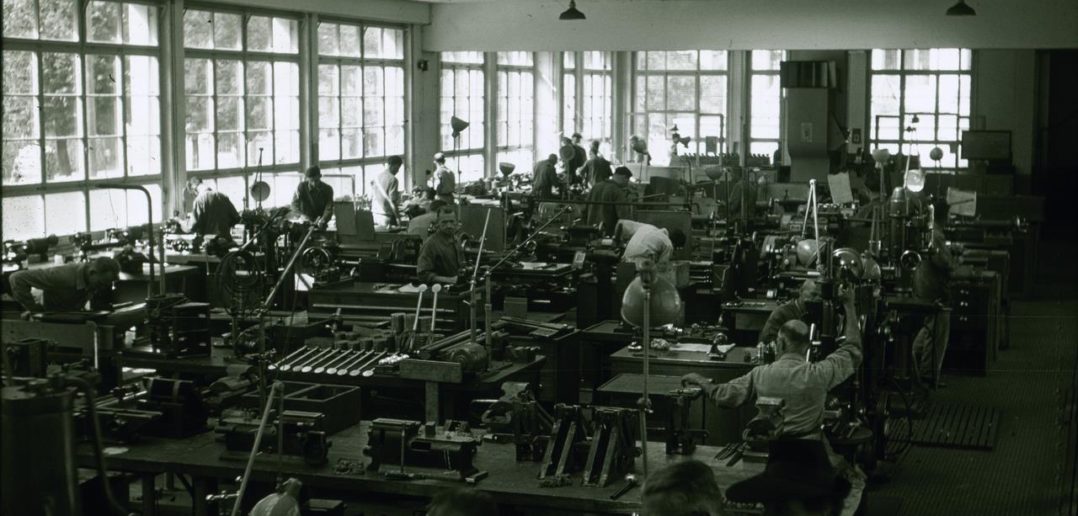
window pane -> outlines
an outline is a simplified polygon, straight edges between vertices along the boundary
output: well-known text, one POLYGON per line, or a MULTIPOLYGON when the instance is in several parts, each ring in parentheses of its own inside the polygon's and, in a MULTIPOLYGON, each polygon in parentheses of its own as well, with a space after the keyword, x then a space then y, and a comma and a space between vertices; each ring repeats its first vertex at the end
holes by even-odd
POLYGON ((121 133, 120 129, 121 125, 120 118, 121 114, 119 101, 119 97, 93 97, 88 100, 88 127, 90 136, 119 136, 121 133))
POLYGON ((159 136, 127 136, 127 150, 128 176, 151 175, 161 174, 161 142, 159 136))
POLYGON ((341 138, 341 159, 349 159, 361 157, 363 148, 362 135, 362 130, 358 128, 346 128, 340 130, 341 138))
POLYGON ((575 68, 575 52, 563 52, 563 69, 570 70, 575 68))
POLYGON ((320 22, 318 29, 318 51, 320 55, 334 56, 339 54, 340 50, 340 42, 337 24, 324 22, 320 22))
POLYGON ((907 75, 904 93, 904 111, 908 113, 931 113, 935 111, 936 93, 936 76, 932 75, 907 75))
POLYGON ((318 157, 320 161, 328 161, 340 159, 340 134, 338 129, 326 129, 325 126, 320 124, 319 137, 319 155, 318 157))
POLYGON ((160 87, 158 59, 152 56, 126 56, 125 60, 124 95, 151 96, 158 96, 160 87))
MULTIPOLYGON (((39 0, 41 12, 41 38, 47 40, 76 41, 78 35, 76 17, 76 2, 72 0, 39 0)), ((5 12, 8 6, 6 1, 4 6, 5 12)))
POLYGON ((247 50, 268 51, 272 50, 272 37, 270 23, 270 18, 262 16, 253 16, 248 20, 247 27, 247 50))
POLYGON ((213 75, 212 62, 208 59, 197 59, 187 58, 184 63, 185 75, 184 79, 185 85, 185 93, 190 94, 212 94, 214 82, 212 80, 213 75))
POLYGON ((245 138, 243 132, 231 132, 227 133, 220 133, 216 140, 217 168, 237 168, 244 166, 245 147, 244 142, 245 138))
MULTIPOLYGON (((26 0, 3 0, 3 37, 36 39, 38 35, 38 22, 34 3, 26 0)), ((5 234, 7 228, 5 223, 5 234)), ((5 209, 8 207, 5 202, 5 209)))
POLYGON ((3 140, 26 138, 36 138, 38 134, 38 119, 37 98, 30 96, 3 96, 3 140))
POLYGON ((722 71, 727 69, 728 65, 728 55, 727 51, 700 51, 700 70, 707 70, 722 71))
POLYGON ((45 133, 45 137, 73 137, 82 135, 81 103, 78 97, 59 97, 51 96, 45 98, 43 110, 45 133))
POLYGON ((268 97, 248 97, 247 101, 246 118, 246 126, 248 130, 271 130, 273 121, 272 116, 272 98, 268 97))
POLYGON ((780 135, 780 123, 781 107, 779 77, 775 75, 753 75, 751 83, 751 113, 750 134, 752 138, 778 139, 780 135))
POLYGON ((899 103, 901 96, 901 83, 900 76, 896 75, 873 75, 871 87, 871 104, 873 113, 880 115, 899 115, 899 103))
POLYGON ((3 153, 0 159, 2 159, 3 185, 36 184, 41 182, 41 148, 37 142, 24 140, 9 141, 5 140, 3 144, 3 153))
MULTIPOLYGON (((44 211, 44 204, 41 195, 30 195, 32 196, 3 197, 2 204, 3 211, 2 224, 3 232, 2 239, 7 240, 22 240, 41 237, 45 236, 44 211)), ((5 2, 5 13, 8 8, 5 2)))
POLYGON ((122 142, 120 138, 91 138, 88 142, 89 147, 90 173, 91 179, 104 178, 115 178, 123 176, 122 149, 122 142))
POLYGON ((780 64, 783 59, 784 52, 780 50, 753 50, 751 56, 752 70, 772 70, 776 71, 780 69, 780 64))
POLYGON ((45 164, 46 178, 48 182, 56 182, 77 181, 85 179, 83 145, 81 141, 76 139, 69 139, 51 140, 47 139, 45 143, 46 160, 45 164))
POLYGON ((275 17, 272 21, 273 35, 273 48, 274 52, 283 53, 294 53, 298 52, 298 22, 295 20, 275 17))
POLYGON ((274 164, 274 154, 272 133, 268 131, 260 132, 248 132, 246 149, 247 153, 247 166, 257 166, 261 155, 263 164, 274 164))
POLYGON ((382 52, 381 57, 385 59, 403 59, 404 55, 404 34, 403 30, 397 29, 388 29, 383 30, 382 52))
POLYGON ((475 64, 483 64, 483 56, 482 52, 467 51, 465 52, 442 52, 441 57, 442 61, 446 63, 475 64))
POLYGON ((272 93, 272 77, 271 64, 267 62, 257 61, 252 62, 248 62, 246 68, 246 91, 249 94, 262 95, 268 95, 272 93))
POLYGON ((216 49, 232 49, 237 50, 241 49, 242 21, 242 16, 238 14, 215 13, 213 25, 213 44, 216 49))
POLYGON ((351 25, 340 25, 340 53, 342 56, 355 57, 361 57, 360 31, 359 27, 351 25))
POLYGON ((274 95, 282 95, 295 96, 299 95, 299 72, 297 63, 281 62, 276 62, 274 65, 274 95))
POLYGON ((340 116, 339 99, 336 97, 319 97, 319 121, 318 126, 323 129, 328 128, 335 128, 340 126, 340 116))
MULTIPOLYGON (((126 213, 128 208, 127 203, 128 199, 126 190, 102 189, 89 190, 90 210, 90 231, 98 231, 113 228, 123 228, 128 226, 126 213)), ((140 204, 146 205, 144 198, 140 204)), ((141 210, 145 213, 145 207, 141 210)))
POLYGON ((81 93, 80 82, 80 71, 79 60, 77 54, 55 53, 44 53, 42 56, 43 94, 72 94, 81 93))
POLYGON ((88 40, 94 42, 120 43, 122 39, 121 30, 121 4, 114 2, 92 1, 89 5, 87 14, 88 32, 88 40))
POLYGON ((701 91, 700 96, 700 111, 703 113, 725 113, 726 109, 726 94, 727 76, 700 76, 701 91))
POLYGON ((690 76, 669 76, 667 79, 667 109, 676 110, 694 110, 696 102, 696 89, 695 78, 690 76))
POLYGON ((187 10, 184 15, 184 45, 188 48, 213 48, 213 17, 212 13, 206 11, 192 10, 187 10))
POLYGON ((872 50, 872 70, 896 70, 900 69, 900 50, 880 50, 872 50))
POLYGON ((279 96, 274 99, 274 127, 279 130, 284 129, 299 129, 299 98, 294 96, 289 96, 285 97, 279 96))
POLYGON ((664 53, 666 54, 666 69, 671 70, 693 70, 697 69, 697 61, 698 55, 696 51, 669 51, 664 53))
POLYGON ((63 193, 48 194, 44 195, 45 207, 44 211, 45 219, 45 234, 68 235, 87 230, 86 209, 86 198, 84 192, 67 192, 63 193))
POLYGON ((90 69, 87 79, 89 83, 87 91, 91 94, 118 94, 120 91, 120 84, 119 80, 122 76, 120 72, 120 60, 119 56, 101 56, 89 55, 85 58, 89 61, 90 69))
MULTIPOLYGON (((214 158, 215 140, 212 133, 192 133, 189 129, 186 139, 186 163, 189 170, 203 170, 215 168, 214 158)), ((188 101, 188 109, 190 109, 190 98, 188 101)))
POLYGON ((123 41, 128 44, 141 45, 156 45, 158 41, 158 6, 131 4, 123 4, 123 41))
POLYGON ((299 161, 299 130, 278 130, 275 134, 275 142, 274 149, 276 154, 274 160, 274 164, 295 163, 299 161))

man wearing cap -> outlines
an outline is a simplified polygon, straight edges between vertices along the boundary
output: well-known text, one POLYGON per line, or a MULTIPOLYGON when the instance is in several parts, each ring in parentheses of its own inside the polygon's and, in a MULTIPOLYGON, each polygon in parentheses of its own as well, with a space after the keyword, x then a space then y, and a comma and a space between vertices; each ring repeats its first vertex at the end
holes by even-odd
POLYGON ((462 262, 457 237, 458 229, 456 211, 450 207, 444 207, 437 212, 436 231, 427 238, 421 247, 417 263, 417 275, 420 281, 426 283, 444 283, 453 284, 457 283, 460 267, 462 262))
POLYGON ((387 161, 387 166, 371 183, 373 187, 372 206, 372 212, 376 224, 384 226, 399 225, 398 206, 400 202, 400 193, 397 175, 403 165, 403 159, 399 156, 390 156, 387 161))
POLYGON ((291 203, 291 209, 316 225, 321 227, 325 226, 333 216, 333 190, 331 186, 321 181, 321 174, 319 166, 311 166, 305 173, 305 180, 298 185, 291 203))
POLYGON ((533 168, 533 184, 532 191, 534 196, 540 200, 551 200, 556 199, 552 191, 554 187, 563 188, 561 181, 557 176, 556 167, 558 156, 554 154, 550 154, 547 159, 537 162, 533 168))
POLYGON ((619 219, 627 218, 631 211, 625 189, 633 173, 626 167, 622 166, 617 168, 611 178, 595 185, 589 195, 588 201, 596 204, 589 204, 587 214, 587 224, 593 226, 600 225, 604 236, 613 236, 619 219))
POLYGON ((807 306, 811 303, 821 301, 821 287, 812 279, 806 279, 802 284, 797 298, 782 304, 772 311, 759 335, 758 343, 769 345, 774 342, 782 326, 789 321, 802 319, 807 314, 807 306))
MULTIPOLYGON (((775 343, 777 360, 771 363, 754 367, 749 373, 722 384, 712 384, 710 379, 692 372, 682 377, 682 384, 700 387, 713 402, 722 407, 737 407, 754 398, 769 397, 782 399, 785 403, 782 424, 778 430, 781 438, 791 438, 824 440, 822 429, 825 404, 828 392, 854 374, 862 359, 861 339, 853 289, 848 289, 840 294, 845 310, 845 339, 835 351, 821 361, 808 363, 807 356, 810 345, 808 325, 798 320, 791 320, 781 326, 775 343)), ((858 477, 852 504, 855 510, 863 487, 863 475, 856 471, 850 478, 858 477)))
POLYGON ((764 472, 732 485, 726 490, 726 499, 739 503, 763 503, 765 515, 818 516, 830 516, 839 514, 851 489, 851 483, 840 475, 831 463, 825 446, 821 440, 791 439, 772 441, 769 445, 768 461, 764 472))
POLYGON ((450 204, 454 203, 454 197, 456 186, 456 178, 454 174, 446 165, 446 158, 443 153, 439 152, 434 155, 434 163, 436 167, 434 176, 435 182, 434 190, 438 198, 450 204))

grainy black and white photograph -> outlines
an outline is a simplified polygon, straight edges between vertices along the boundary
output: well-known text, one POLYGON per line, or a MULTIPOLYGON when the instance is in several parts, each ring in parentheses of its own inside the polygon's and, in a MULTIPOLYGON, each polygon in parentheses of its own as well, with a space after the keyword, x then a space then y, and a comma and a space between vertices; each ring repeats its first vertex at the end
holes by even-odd
POLYGON ((1078 516, 1078 224, 1078 0, 2 0, 2 180, 0 184, 0 515, 19 516, 1078 516))

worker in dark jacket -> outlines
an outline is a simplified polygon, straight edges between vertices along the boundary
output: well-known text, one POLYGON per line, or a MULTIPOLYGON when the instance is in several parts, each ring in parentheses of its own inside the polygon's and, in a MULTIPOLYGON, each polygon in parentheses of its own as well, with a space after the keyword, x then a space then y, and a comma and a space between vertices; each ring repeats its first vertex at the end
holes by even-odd
POLYGON ((604 236, 609 236, 613 235, 619 219, 629 218, 630 210, 625 189, 633 173, 625 166, 617 168, 611 178, 595 185, 591 191, 588 200, 595 203, 603 203, 589 205, 587 213, 587 224, 593 226, 600 225, 604 236))
POLYGON ((446 158, 443 153, 439 152, 434 155, 434 163, 436 167, 434 179, 435 183, 434 187, 437 197, 448 204, 454 204, 455 201, 454 196, 456 188, 456 178, 453 172, 446 165, 446 158))
POLYGON ((550 200, 556 198, 553 193, 553 187, 563 188, 563 184, 557 175, 556 166, 558 160, 558 156, 554 154, 550 154, 547 159, 536 162, 533 168, 533 184, 532 191, 534 196, 540 200, 550 200))
POLYGON ((333 190, 331 186, 321 181, 321 174, 319 166, 312 166, 305 172, 305 180, 298 185, 291 204, 291 209, 316 225, 324 227, 333 216, 333 190))
POLYGON ((571 143, 574 151, 574 155, 568 166, 571 173, 568 179, 568 184, 577 184, 580 180, 580 174, 579 169, 584 166, 587 159, 587 155, 585 149, 580 145, 582 138, 581 133, 573 133, 571 143))
POLYGON ((772 311, 760 333, 758 342, 767 346, 774 342, 781 327, 788 321, 801 319, 806 315, 808 304, 820 301, 822 297, 821 287, 813 279, 807 279, 801 285, 798 298, 784 303, 772 311))
POLYGON ((612 167, 610 162, 600 155, 598 148, 598 141, 594 141, 592 146, 589 150, 588 159, 580 169, 580 181, 587 186, 592 187, 608 179, 612 176, 612 167))
POLYGON ((219 236, 231 239, 231 230, 234 225, 240 222, 240 217, 234 205, 227 195, 213 190, 209 184, 203 183, 198 186, 199 194, 194 200, 192 210, 192 233, 200 235, 219 236))
POLYGON ((11 275, 9 279, 12 296, 27 311, 33 313, 48 311, 53 312, 85 311, 86 303, 103 291, 109 289, 118 278, 120 267, 117 261, 108 257, 101 257, 87 263, 72 263, 58 266, 21 270, 11 275), (41 301, 36 300, 31 289, 41 290, 41 301))
POLYGON ((441 283, 456 284, 462 261, 457 236, 458 228, 456 212, 453 208, 448 207, 441 209, 438 213, 436 223, 436 231, 425 240, 420 251, 417 264, 417 275, 420 281, 426 283, 441 283))

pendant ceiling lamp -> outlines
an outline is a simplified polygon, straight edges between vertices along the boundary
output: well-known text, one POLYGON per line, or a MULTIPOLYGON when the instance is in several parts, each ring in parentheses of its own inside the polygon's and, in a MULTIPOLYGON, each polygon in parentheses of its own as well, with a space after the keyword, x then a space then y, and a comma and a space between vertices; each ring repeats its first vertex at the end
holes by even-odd
POLYGON ((959 0, 956 4, 947 9, 946 14, 948 16, 975 16, 976 12, 973 8, 966 4, 964 0, 959 0))
POLYGON ((563 12, 559 15, 559 20, 583 20, 587 18, 581 11, 577 10, 575 4, 575 0, 570 0, 570 5, 568 9, 563 12))

